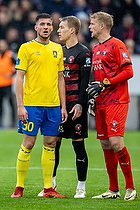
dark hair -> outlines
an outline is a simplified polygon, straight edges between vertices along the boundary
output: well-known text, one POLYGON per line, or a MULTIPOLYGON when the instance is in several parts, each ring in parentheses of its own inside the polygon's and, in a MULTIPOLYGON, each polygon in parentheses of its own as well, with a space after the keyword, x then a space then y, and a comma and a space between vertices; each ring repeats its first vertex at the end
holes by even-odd
POLYGON ((51 19, 52 21, 52 17, 48 14, 46 13, 42 13, 38 15, 37 16, 35 20, 36 24, 38 20, 42 18, 51 19))

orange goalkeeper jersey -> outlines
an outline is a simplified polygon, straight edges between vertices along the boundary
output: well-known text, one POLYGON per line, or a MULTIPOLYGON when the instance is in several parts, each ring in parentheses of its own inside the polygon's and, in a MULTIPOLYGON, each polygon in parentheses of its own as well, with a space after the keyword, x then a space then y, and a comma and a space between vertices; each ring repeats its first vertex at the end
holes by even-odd
POLYGON ((128 82, 127 80, 133 76, 133 72, 131 60, 127 48, 123 42, 113 37, 110 38, 103 43, 101 45, 100 43, 95 46, 92 51, 92 62, 94 73, 94 81, 103 81, 104 78, 108 78, 111 82, 111 86, 107 87, 95 100, 96 104, 96 108, 102 107, 105 106, 112 104, 125 103, 129 103, 130 101, 128 89, 128 82))

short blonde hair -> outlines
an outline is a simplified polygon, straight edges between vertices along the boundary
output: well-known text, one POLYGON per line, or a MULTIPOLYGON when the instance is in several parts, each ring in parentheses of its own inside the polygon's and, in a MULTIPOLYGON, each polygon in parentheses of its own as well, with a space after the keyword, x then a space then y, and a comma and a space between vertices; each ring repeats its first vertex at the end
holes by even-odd
POLYGON ((70 28, 74 27, 75 29, 76 36, 78 34, 81 26, 81 22, 80 21, 77 17, 73 16, 65 16, 67 17, 60 18, 61 23, 63 21, 67 21, 68 25, 69 29, 70 28))
POLYGON ((98 19, 96 20, 100 23, 104 23, 105 24, 107 29, 110 30, 112 29, 110 28, 112 28, 114 23, 113 22, 113 16, 105 12, 95 12, 97 13, 90 14, 90 19, 93 19, 91 18, 96 19, 98 19))

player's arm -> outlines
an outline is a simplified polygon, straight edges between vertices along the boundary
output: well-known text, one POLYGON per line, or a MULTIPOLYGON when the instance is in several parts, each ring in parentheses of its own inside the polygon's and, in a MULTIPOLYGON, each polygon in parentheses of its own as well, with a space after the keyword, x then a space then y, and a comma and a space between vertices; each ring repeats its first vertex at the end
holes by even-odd
POLYGON ((114 58, 119 65, 120 66, 120 70, 118 71, 117 75, 111 78, 107 78, 109 79, 111 84, 114 85, 118 84, 119 83, 124 82, 133 77, 133 72, 131 59, 129 54, 128 50, 124 44, 120 40, 119 44, 116 44, 114 50, 114 58))
POLYGON ((74 113, 72 119, 73 120, 74 120, 80 117, 82 113, 82 109, 84 104, 86 104, 87 100, 87 96, 86 89, 88 85, 90 72, 90 67, 89 69, 85 68, 87 69, 81 70, 80 80, 79 89, 78 99, 77 103, 72 109, 70 112, 71 113, 73 112, 74 113))
POLYGON ((114 77, 107 79, 108 78, 103 78, 105 79, 101 82, 94 82, 90 83, 88 88, 86 90, 88 94, 89 95, 94 98, 98 97, 101 92, 107 87, 111 85, 116 85, 116 84, 124 82, 133 77, 133 71, 132 66, 130 63, 129 65, 125 65, 121 68, 121 72, 114 77))
POLYGON ((78 99, 77 103, 72 109, 70 112, 70 113, 74 112, 72 119, 73 120, 74 120, 80 117, 82 113, 83 104, 84 106, 87 102, 88 97, 86 91, 86 89, 88 85, 89 79, 91 68, 91 60, 89 51, 86 50, 85 52, 82 52, 82 54, 80 58, 80 71, 79 82, 78 99))
POLYGON ((120 69, 122 70, 119 74, 114 77, 110 78, 110 83, 113 85, 123 82, 133 77, 133 71, 132 66, 130 63, 129 65, 125 65, 120 69))
POLYGON ((72 117, 72 120, 74 120, 80 117, 82 113, 82 105, 80 104, 75 104, 69 113, 74 113, 72 117))
POLYGON ((23 101, 23 87, 24 79, 25 71, 19 70, 17 70, 16 84, 15 89, 16 87, 16 97, 17 101, 18 115, 19 119, 25 123, 27 123, 28 115, 28 114, 24 106, 23 101))
POLYGON ((60 99, 61 107, 61 119, 62 123, 63 123, 67 121, 68 113, 67 115, 66 104, 66 93, 65 86, 65 82, 62 70, 61 72, 58 73, 58 87, 60 99))

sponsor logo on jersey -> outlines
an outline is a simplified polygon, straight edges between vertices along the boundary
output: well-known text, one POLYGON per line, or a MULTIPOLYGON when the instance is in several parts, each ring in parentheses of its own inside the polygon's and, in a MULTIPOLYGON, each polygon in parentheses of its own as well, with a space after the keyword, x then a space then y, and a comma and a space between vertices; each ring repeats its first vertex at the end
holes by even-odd
POLYGON ((56 59, 57 57, 57 51, 53 51, 53 55, 56 59))
POLYGON ((88 56, 86 59, 86 64, 88 64, 86 65, 91 64, 91 60, 88 56))
POLYGON ((19 65, 20 64, 20 60, 21 59, 17 58, 16 63, 16 65, 19 65))
POLYGON ((70 74, 69 76, 70 71, 63 71, 63 74, 65 78, 70 78, 70 74))
POLYGON ((124 58, 128 58, 127 53, 125 52, 122 53, 123 57, 124 58))
POLYGON ((97 55, 100 54, 100 51, 97 51, 96 55, 97 53, 97 55))
POLYGON ((95 72, 95 70, 99 70, 103 69, 102 63, 100 58, 99 60, 97 60, 93 61, 93 66, 95 72))
POLYGON ((69 72, 70 74, 70 70, 69 66, 65 66, 65 70, 63 72, 64 77, 70 78, 69 72))
POLYGON ((102 55, 105 56, 108 52, 107 48, 106 50, 105 48, 102 52, 102 55))
POLYGON ((74 61, 74 56, 70 56, 68 60, 69 60, 69 63, 73 63, 74 61))
POLYGON ((64 62, 66 59, 66 57, 63 57, 64 62))
POLYGON ((41 55, 39 50, 38 52, 37 50, 36 55, 41 55))
POLYGON ((75 128, 76 132, 76 134, 82 135, 81 134, 82 125, 80 124, 76 124, 75 128))

